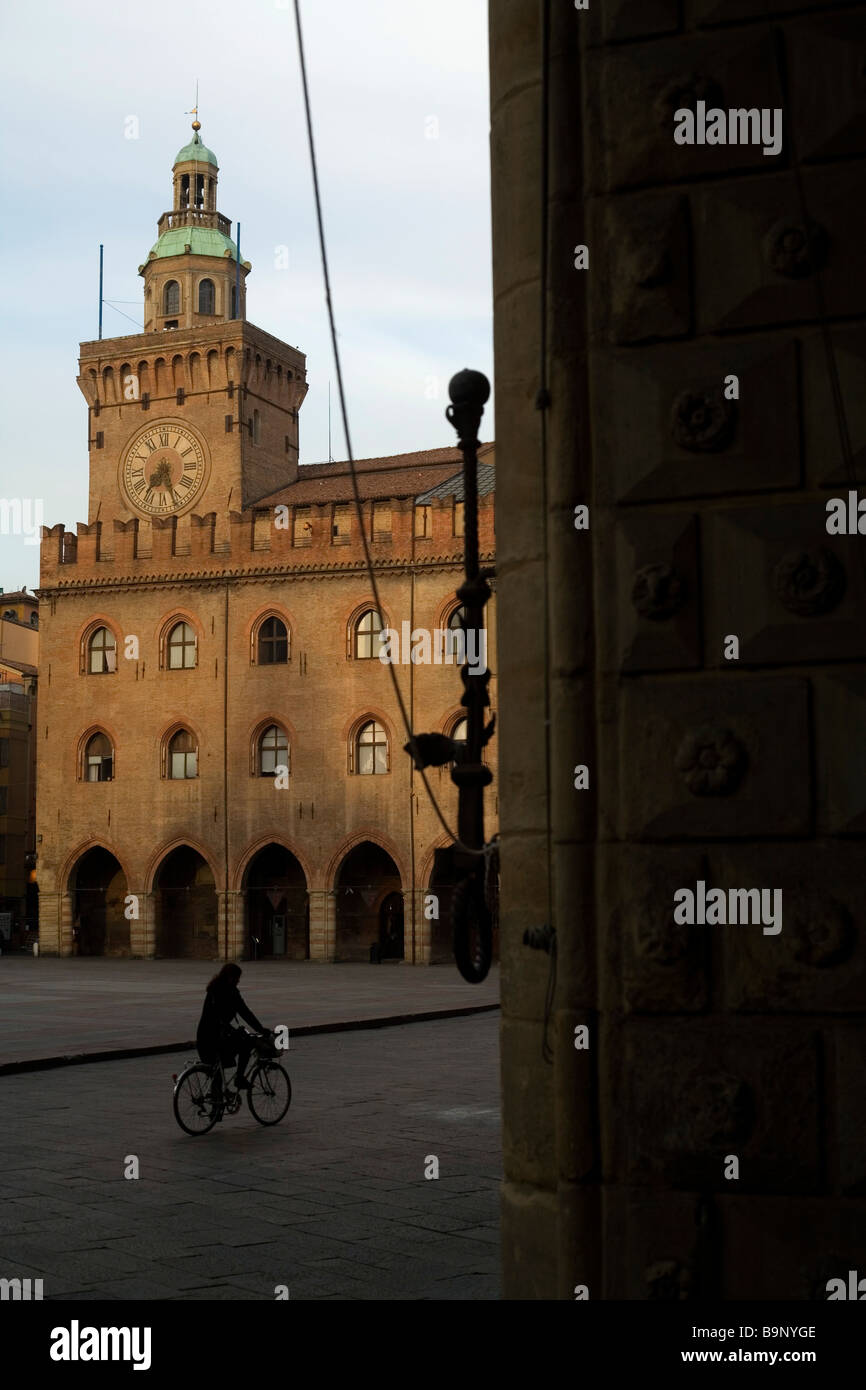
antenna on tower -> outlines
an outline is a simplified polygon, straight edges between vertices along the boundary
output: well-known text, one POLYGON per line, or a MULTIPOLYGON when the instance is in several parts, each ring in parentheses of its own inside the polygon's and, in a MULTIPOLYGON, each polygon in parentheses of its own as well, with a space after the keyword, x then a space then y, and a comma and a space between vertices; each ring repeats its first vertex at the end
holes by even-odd
POLYGON ((333 461, 331 443, 331 384, 329 379, 328 388, 328 459, 329 463, 333 461))
POLYGON ((103 244, 99 244, 99 300, 98 323, 98 339, 102 340, 103 314, 103 244))

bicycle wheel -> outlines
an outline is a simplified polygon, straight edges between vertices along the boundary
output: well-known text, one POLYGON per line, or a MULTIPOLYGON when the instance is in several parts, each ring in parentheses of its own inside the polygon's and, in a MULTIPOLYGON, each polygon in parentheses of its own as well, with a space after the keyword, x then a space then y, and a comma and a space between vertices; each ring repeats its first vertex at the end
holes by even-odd
POLYGON ((203 1065, 193 1065, 184 1071, 175 1085, 173 1100, 174 1113, 178 1123, 185 1132, 193 1136, 205 1134, 214 1126, 220 1109, 213 1099, 213 1076, 211 1067, 203 1065))
POLYGON ((471 876, 462 880, 454 890, 452 900, 453 951, 457 968, 465 980, 470 983, 480 983, 487 977, 492 959, 492 918, 484 896, 483 886, 471 876))
POLYGON ((249 1078, 248 1102, 250 1111, 259 1123, 267 1126, 276 1124, 285 1116, 291 1102, 291 1085, 288 1075, 278 1063, 264 1063, 257 1064, 249 1078))

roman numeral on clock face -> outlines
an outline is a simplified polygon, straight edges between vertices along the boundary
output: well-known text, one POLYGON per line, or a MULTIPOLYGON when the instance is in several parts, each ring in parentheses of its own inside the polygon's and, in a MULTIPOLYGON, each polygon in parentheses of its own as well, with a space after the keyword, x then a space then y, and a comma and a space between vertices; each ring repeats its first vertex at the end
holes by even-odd
POLYGON ((194 483, 194 479, 183 475, 179 480, 177 484, 178 489, 182 488, 186 490, 192 487, 194 483))
POLYGON ((160 431, 159 435, 159 439, 160 447, 168 448, 168 439, 169 437, 167 429, 166 431, 160 431))

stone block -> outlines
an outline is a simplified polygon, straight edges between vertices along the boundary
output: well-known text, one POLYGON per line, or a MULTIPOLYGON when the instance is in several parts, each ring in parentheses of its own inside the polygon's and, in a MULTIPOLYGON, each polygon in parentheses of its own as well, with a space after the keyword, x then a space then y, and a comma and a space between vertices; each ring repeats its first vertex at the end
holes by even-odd
POLYGON ((555 1193, 529 1189, 512 1182, 505 1182, 501 1189, 501 1218, 503 1277, 503 1297, 508 1300, 554 1300, 557 1296, 557 1237, 559 1212, 555 1193))
POLYGON ((817 806, 818 828, 821 833, 848 835, 866 834, 866 672, 863 667, 849 667, 816 674, 813 682, 816 731, 817 806))
POLYGON ((785 1012, 827 1013, 857 1010, 866 994, 866 962, 857 948, 866 926, 858 868, 846 844, 811 842, 806 859, 798 847, 787 845, 720 847, 710 852, 710 887, 779 889, 782 893, 782 931, 766 935, 761 924, 708 926, 701 930, 718 935, 726 1006, 730 1009, 758 1013, 785 1012))
POLYGON ((866 1196, 866 1068, 863 1063, 866 1052, 866 1028, 862 1020, 838 1025, 834 1032, 835 1064, 835 1091, 831 1112, 831 1135, 835 1119, 836 1154, 839 1182, 843 1192, 853 1195, 866 1196))
POLYGON ((500 1038, 502 1089, 503 1155, 505 1177, 509 1182, 528 1183, 554 1190, 557 1179, 553 1067, 542 1058, 542 1026, 540 1022, 517 1020, 506 1016, 502 1019, 500 1038))
POLYGON ((807 1026, 715 1018, 666 1020, 632 1019, 606 1030, 602 1103, 606 1155, 605 1178, 653 1187, 726 1191, 733 1185, 724 1175, 726 1156, 735 1154, 740 1162, 737 1191, 814 1192, 821 1188, 821 1099, 817 1038, 807 1026))
POLYGON ((805 681, 785 677, 773 680, 654 680, 643 678, 628 682, 621 691, 618 786, 600 790, 600 802, 619 798, 614 811, 622 839, 668 839, 740 838, 755 835, 807 835, 811 829, 811 778, 809 767, 808 685, 805 681))
POLYGON ((862 203, 866 176, 862 164, 846 162, 808 171, 803 178, 806 220, 797 194, 797 184, 788 173, 711 185, 694 194, 694 256, 698 331, 715 332, 811 320, 816 318, 815 273, 820 271, 825 314, 829 317, 855 315, 866 310, 866 279, 860 222, 850 211, 862 203))
POLYGON ((687 336, 692 326, 689 213, 688 200, 683 194, 642 193, 591 204, 589 224, 590 268, 590 319, 594 334, 618 345, 687 336))
POLYGON ((800 481, 800 433, 796 342, 787 337, 761 341, 732 341, 720 347, 661 345, 637 355, 630 351, 596 353, 592 375, 593 436, 605 457, 605 467, 597 473, 600 501, 633 503, 797 487, 800 481), (739 401, 725 399, 724 379, 733 373, 739 380, 739 401))
POLYGON ((599 546, 599 566, 603 573, 602 592, 615 598, 607 611, 614 619, 600 626, 599 642, 604 669, 630 672, 695 668, 701 664, 699 583, 697 553, 697 520, 693 515, 680 513, 661 516, 620 516, 612 538, 599 546))
POLYGON ((696 1297, 699 1273, 696 1262, 697 1216, 698 1198, 692 1193, 650 1193, 644 1188, 617 1187, 603 1189, 603 1244, 605 1252, 603 1297, 607 1300, 687 1301, 696 1297))
POLYGON ((603 846, 599 853, 599 937, 604 958, 601 971, 602 1007, 613 1012, 638 1013, 702 1012, 708 1007, 711 940, 706 928, 677 925, 673 919, 674 892, 706 876, 706 854, 699 848, 676 849, 632 846, 603 846))
POLYGON ((846 1280, 849 1269, 866 1270, 866 1201, 830 1199, 753 1198, 730 1195, 720 1199, 725 1245, 725 1282, 722 1297, 726 1300, 796 1301, 827 1301, 827 1281, 838 1276, 846 1280))
POLYGON ((724 657, 725 638, 732 634, 739 637, 739 662, 759 665, 790 664, 866 657, 866 627, 862 619, 866 589, 857 536, 828 536, 823 497, 813 501, 734 509, 717 513, 705 519, 703 590, 705 597, 705 658, 708 665, 733 667, 724 657))
POLYGON ((863 80, 863 17, 861 12, 853 14, 812 15, 788 26, 786 32, 787 71, 793 138, 799 160, 803 162, 863 154, 866 149, 866 87, 863 80))
POLYGON ((866 482, 866 393, 862 388, 866 375, 866 332, 860 325, 848 327, 835 326, 829 333, 830 355, 827 335, 821 332, 805 334, 802 344, 804 441, 807 479, 812 486, 831 487, 842 492, 856 483, 866 482), (846 465, 832 385, 834 374, 838 377, 844 420, 851 446, 851 472, 846 465))
MULTIPOLYGON (((586 63, 589 133, 587 144, 590 186, 595 193, 647 184, 648 178, 658 183, 767 167, 768 161, 760 144, 684 145, 675 143, 675 112, 683 107, 694 111, 697 100, 722 109, 778 107, 772 49, 765 29, 610 49, 590 54, 586 63)), ((782 158, 774 156, 771 166, 778 167, 782 158)))
POLYGON ((588 10, 580 15, 581 23, 586 26, 586 33, 589 44, 620 42, 674 32, 680 27, 680 6, 677 0, 606 0, 605 5, 590 5, 588 10))

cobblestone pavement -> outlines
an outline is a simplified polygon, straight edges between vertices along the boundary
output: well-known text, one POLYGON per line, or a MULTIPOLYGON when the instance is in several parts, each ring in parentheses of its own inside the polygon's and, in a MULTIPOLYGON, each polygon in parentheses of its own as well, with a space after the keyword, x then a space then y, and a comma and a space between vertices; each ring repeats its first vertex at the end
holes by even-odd
POLYGON ((200 1138, 186 1136, 172 1114, 172 1075, 187 1060, 183 1054, 98 1063, 0 1077, 0 1277, 43 1278, 45 1299, 273 1300, 276 1285, 287 1285, 291 1300, 495 1299, 499 1297, 498 1186, 501 1174, 497 1013, 363 1031, 298 1038, 284 1057, 293 1085, 293 1103, 284 1122, 267 1130, 256 1123, 246 1107, 200 1138), (139 1159, 139 1179, 122 1176, 129 1155, 139 1159), (429 1155, 439 1159, 439 1180, 424 1179, 429 1155))
MULTIPOLYGON (((31 1059, 182 1042, 194 1038, 206 984, 218 967, 216 962, 123 960, 94 958, 44 958, 0 956, 0 1065, 31 1059)), ((243 962, 242 994, 265 1025, 285 1024, 289 1029, 492 1004, 499 999, 498 966, 482 985, 467 985, 453 965, 431 966, 348 964, 334 965, 312 962, 243 962)))

